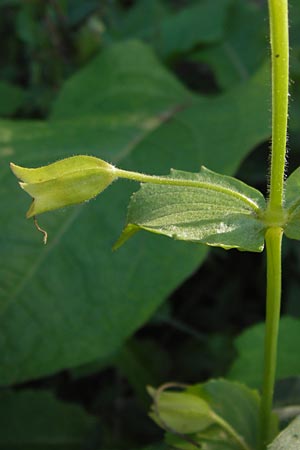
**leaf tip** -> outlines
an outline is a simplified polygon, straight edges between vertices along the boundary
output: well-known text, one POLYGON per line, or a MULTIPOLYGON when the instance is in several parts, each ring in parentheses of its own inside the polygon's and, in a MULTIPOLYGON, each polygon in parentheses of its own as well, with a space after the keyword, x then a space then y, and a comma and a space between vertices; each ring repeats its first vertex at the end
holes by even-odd
POLYGON ((35 217, 35 215, 39 212, 37 212, 35 207, 36 205, 35 206, 35 201, 33 200, 26 214, 26 218, 28 219, 34 217, 35 217))
POLYGON ((17 165, 12 162, 11 161, 9 165, 10 167, 10 168, 14 175, 18 178, 20 178, 20 169, 22 169, 22 167, 17 165))
POLYGON ((120 236, 115 243, 112 248, 113 250, 114 251, 118 249, 131 237, 141 228, 136 225, 132 224, 128 224, 124 229, 121 234, 120 236))

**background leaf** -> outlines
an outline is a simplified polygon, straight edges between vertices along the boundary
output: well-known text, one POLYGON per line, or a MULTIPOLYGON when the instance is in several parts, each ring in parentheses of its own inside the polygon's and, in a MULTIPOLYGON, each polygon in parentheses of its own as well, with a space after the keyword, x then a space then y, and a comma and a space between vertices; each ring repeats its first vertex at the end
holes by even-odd
MULTIPOLYGON (((262 322, 249 328, 242 333, 235 341, 236 348, 238 352, 238 356, 231 368, 228 374, 230 379, 240 380, 250 386, 261 387, 263 372, 264 331, 265 327, 262 322)), ((300 330, 300 320, 290 317, 283 317, 280 321, 278 353, 277 371, 276 378, 281 379, 289 377, 296 376, 300 373, 300 360, 294 356, 298 354, 300 330)))
POLYGON ((192 95, 169 73, 161 66, 147 46, 137 42, 129 42, 113 46, 68 80, 53 108, 53 114, 49 122, 25 121, 18 123, 5 121, 0 124, 0 143, 1 170, 0 202, 5 211, 1 216, 1 292, 0 347, 1 357, 0 378, 2 384, 15 383, 102 358, 114 352, 128 336, 144 323, 169 294, 198 267, 205 255, 205 249, 152 236, 139 236, 115 254, 110 250, 124 223, 126 205, 134 187, 130 182, 119 182, 103 194, 100 201, 45 215, 41 224, 49 232, 49 243, 45 248, 31 223, 22 218, 28 206, 25 194, 20 191, 8 168, 9 159, 18 164, 35 167, 75 154, 92 154, 125 168, 159 174, 168 172, 170 166, 196 171, 202 163, 215 170, 231 174, 236 169, 249 150, 270 135, 268 106, 269 88, 265 68, 251 80, 230 93, 213 99, 192 95))
POLYGON ((211 43, 220 40, 223 33, 226 17, 226 12, 232 0, 217 0, 213 2, 205 0, 198 4, 192 5, 186 8, 182 11, 168 18, 163 22, 160 32, 159 44, 158 48, 160 53, 165 56, 190 50, 198 44, 203 43, 211 43))
POLYGON ((289 218, 284 230, 285 235, 290 238, 300 240, 300 233, 299 229, 300 221, 300 168, 297 168, 287 179, 285 183, 285 189, 286 207, 289 211, 289 218))
POLYGON ((142 39, 152 43, 158 54, 165 58, 171 58, 188 52, 197 46, 211 44, 220 41, 223 35, 227 17, 232 1, 233 0, 216 0, 212 2, 209 0, 203 0, 200 2, 195 2, 178 11, 172 12, 163 3, 157 0, 153 1, 142 0, 138 2, 130 9, 128 13, 121 16, 118 21, 118 26, 113 28, 113 33, 109 36, 113 38, 119 37, 136 38, 142 39))
POLYGON ((291 207, 300 201, 300 168, 298 168, 292 172, 288 177, 285 182, 285 202, 286 208, 290 208, 291 207))
POLYGON ((22 448, 22 450, 81 450, 87 442, 87 436, 91 433, 91 429, 96 425, 96 420, 77 405, 67 404, 55 398, 50 392, 42 391, 37 391, 25 390, 21 392, 3 391, 0 396, 0 419, 1 423, 0 450, 16 450, 22 448))
POLYGON ((164 3, 160 0, 153 0, 150 2, 147 0, 141 0, 133 4, 131 8, 127 11, 118 12, 116 21, 112 23, 112 26, 106 30, 106 32, 110 39, 135 38, 142 39, 144 38, 147 42, 152 41, 155 45, 160 39, 160 32, 163 21, 169 16, 170 11, 166 3, 164 3))
POLYGON ((253 75, 253 74, 268 56, 268 43, 266 37, 268 33, 268 23, 265 19, 267 15, 264 5, 254 3, 242 0, 238 0, 233 3, 230 9, 224 28, 224 36, 222 40, 210 46, 202 48, 190 55, 191 61, 205 62, 212 68, 218 84, 221 89, 226 89, 234 87, 238 83, 243 82, 253 75), (256 33, 252 33, 255 28, 256 33))

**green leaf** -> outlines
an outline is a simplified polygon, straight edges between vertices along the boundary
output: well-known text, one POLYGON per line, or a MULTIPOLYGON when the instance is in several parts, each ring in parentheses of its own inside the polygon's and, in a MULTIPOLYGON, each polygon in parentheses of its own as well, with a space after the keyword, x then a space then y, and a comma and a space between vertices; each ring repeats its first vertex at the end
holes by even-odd
POLYGON ((259 213, 266 207, 263 194, 234 178, 218 174, 202 167, 200 172, 195 174, 172 170, 169 177, 170 181, 179 180, 195 181, 195 187, 187 186, 143 184, 140 190, 131 197, 128 213, 127 224, 119 240, 116 245, 121 244, 137 230, 142 229, 171 237, 175 239, 189 241, 222 247, 226 249, 233 248, 251 251, 262 251, 264 246, 264 225, 258 218, 259 213))
POLYGON ((300 204, 300 167, 299 167, 286 179, 285 184, 285 205, 287 209, 294 208, 299 202, 300 204))
POLYGON ((159 33, 163 21, 169 14, 167 6, 160 0, 153 0, 150 2, 147 0, 140 0, 131 6, 131 8, 119 18, 118 27, 113 28, 113 30, 109 29, 106 31, 112 35, 111 31, 113 31, 113 37, 117 36, 117 37, 122 39, 129 38, 145 38, 149 43, 149 40, 154 43, 158 40, 160 40, 159 33))
POLYGON ((3 391, 0 396, 0 417, 1 425, 0 450, 16 450, 20 449, 25 450, 81 450, 86 443, 89 433, 96 424, 96 420, 85 412, 78 406, 64 403, 57 399, 49 392, 24 390, 19 392, 7 391, 3 391))
POLYGON ((173 14, 169 14, 165 6, 159 1, 150 1, 144 0, 136 3, 120 21, 120 27, 115 32, 116 36, 123 37, 140 38, 152 43, 152 44, 159 54, 166 58, 170 57, 176 54, 186 53, 199 45, 210 44, 220 41, 223 35, 229 8, 233 1, 231 0, 216 0, 213 2, 209 0, 203 0, 195 4, 186 6, 181 10, 173 14))
POLYGON ((116 179, 115 170, 113 166, 98 158, 81 155, 67 158, 46 166, 34 169, 24 168, 11 163, 11 168, 16 177, 23 181, 19 184, 27 193, 33 197, 33 202, 27 213, 28 218, 42 213, 89 200, 97 195, 116 179))
POLYGON ((300 240, 300 168, 297 168, 287 179, 285 183, 285 205, 287 210, 288 216, 287 223, 284 229, 285 235, 290 238, 300 240))
POLYGON ((198 4, 193 5, 185 8, 180 12, 164 20, 160 31, 158 51, 164 56, 169 56, 175 53, 187 52, 199 44, 216 42, 221 39, 224 31, 225 22, 227 17, 227 11, 233 0, 217 0, 213 2, 209 0, 205 0, 198 4))
POLYGON ((280 433, 272 443, 268 446, 268 450, 298 450, 300 447, 300 416, 299 416, 291 422, 289 426, 280 433))
POLYGON ((124 223, 129 196, 137 186, 124 180, 115 183, 96 200, 43 215, 41 225, 49 232, 48 246, 42 246, 40 236, 29 221, 22 219, 28 205, 9 169, 9 160, 23 166, 36 167, 77 154, 93 155, 126 169, 156 174, 167 173, 171 166, 195 172, 202 163, 217 171, 232 174, 249 151, 269 136, 269 87, 263 72, 245 84, 225 95, 214 99, 191 95, 156 59, 149 47, 137 42, 127 42, 109 48, 67 81, 53 109, 53 115, 49 121, 16 122, 4 121, 0 123, 0 201, 4 212, 0 217, 1 237, 0 372, 1 384, 7 384, 38 377, 69 367, 74 367, 110 355, 119 348, 123 341, 145 322, 170 293, 195 271, 204 258, 206 249, 196 249, 189 244, 147 234, 138 236, 117 252, 112 253, 111 248, 124 223))
MULTIPOLYGON (((65 84, 53 106, 51 120, 80 118, 76 126, 80 126, 80 120, 85 117, 89 119, 80 130, 101 126, 101 132, 107 137, 109 131, 109 137, 119 129, 122 133, 118 140, 109 141, 101 139, 100 144, 109 155, 114 154, 114 148, 121 139, 129 141, 137 136, 132 131, 140 131, 149 132, 163 121, 165 117, 160 117, 163 111, 169 114, 167 118, 171 119, 176 112, 187 106, 192 100, 191 94, 169 73, 161 65, 150 48, 137 41, 131 41, 115 45, 103 52, 88 65, 76 73, 65 84), (111 150, 104 148, 110 144, 111 150), (126 130, 128 134, 124 136, 126 130)), ((65 122, 65 128, 69 125, 65 122)), ((95 149, 99 149, 99 144, 95 149)))
POLYGON ((243 81, 247 80, 259 67, 266 59, 268 55, 268 43, 266 37, 268 30, 267 12, 263 5, 243 0, 236 0, 233 4, 230 10, 224 31, 224 38, 215 44, 208 47, 201 48, 190 56, 192 60, 206 62, 213 70, 217 81, 220 87, 224 89, 228 89, 243 81))
MULTIPOLYGON (((229 378, 239 380, 251 386, 257 387, 261 386, 263 375, 264 329, 265 331, 265 324, 261 323, 251 327, 245 331, 236 339, 235 344, 238 353, 238 357, 233 364, 228 374, 229 378)), ((294 354, 298 354, 300 338, 300 320, 289 317, 284 317, 280 320, 279 337, 278 352, 277 373, 276 378, 281 379, 289 377, 300 375, 300 363, 299 358, 295 358, 294 354)))

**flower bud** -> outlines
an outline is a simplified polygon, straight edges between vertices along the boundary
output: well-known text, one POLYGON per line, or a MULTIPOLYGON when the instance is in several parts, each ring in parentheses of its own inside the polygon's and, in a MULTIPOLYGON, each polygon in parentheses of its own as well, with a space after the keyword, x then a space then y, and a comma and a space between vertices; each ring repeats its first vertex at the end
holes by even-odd
POLYGON ((168 431, 172 431, 176 433, 185 434, 196 433, 202 431, 215 422, 213 412, 207 402, 198 396, 184 392, 168 392, 164 391, 156 395, 155 390, 149 386, 148 391, 155 403, 151 407, 150 417, 160 426, 168 431))
POLYGON ((27 213, 28 218, 42 213, 89 200, 99 194, 117 178, 114 167, 102 160, 95 157, 85 156, 75 156, 61 160, 49 165, 33 169, 21 167, 11 163, 11 169, 17 178, 21 180, 20 185, 27 193, 33 197, 33 201, 27 213))

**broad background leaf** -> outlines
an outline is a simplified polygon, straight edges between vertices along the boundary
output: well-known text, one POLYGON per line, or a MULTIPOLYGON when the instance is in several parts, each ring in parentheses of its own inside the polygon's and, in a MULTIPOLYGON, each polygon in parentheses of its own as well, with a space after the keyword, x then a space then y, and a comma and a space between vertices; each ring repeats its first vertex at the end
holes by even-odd
POLYGON ((98 156, 124 168, 159 174, 168 173, 170 166, 195 172, 203 163, 215 171, 232 174, 249 150, 269 136, 269 83, 265 68, 251 80, 225 95, 211 99, 192 95, 159 64, 147 46, 137 42, 129 42, 110 47, 66 83, 54 106, 52 116, 48 122, 19 122, 3 121, 0 126, 1 185, 0 189, 1 215, 1 292, 0 347, 1 357, 0 378, 2 384, 18 382, 50 373, 107 356, 117 349, 124 340, 145 322, 167 295, 195 270, 204 257, 206 248, 176 242, 163 238, 141 234, 116 253, 112 253, 111 246, 122 229, 130 193, 139 186, 126 182, 117 182, 97 200, 84 205, 45 215, 40 223, 49 231, 49 244, 44 247, 32 223, 24 218, 29 199, 19 188, 8 168, 9 160, 21 165, 36 167, 73 154, 88 154, 98 156))
POLYGON ((264 5, 242 0, 237 0, 232 5, 225 24, 223 33, 224 33, 223 39, 213 45, 201 48, 193 53, 190 57, 193 61, 199 61, 206 62, 213 70, 220 88, 225 89, 231 88, 240 82, 247 80, 258 68, 268 56, 269 44, 267 39, 268 31, 267 11, 264 5), (255 34, 252 30, 256 30, 255 34))
POLYGON ((118 25, 109 36, 111 38, 122 38, 126 37, 143 39, 148 42, 151 42, 158 53, 165 58, 175 57, 179 54, 188 52, 199 45, 210 45, 221 40, 223 35, 227 18, 229 13, 229 9, 233 2, 232 0, 216 0, 213 2, 209 0, 205 0, 188 5, 183 9, 172 13, 160 0, 139 0, 123 17, 119 18, 118 25))
MULTIPOLYGON (((238 356, 232 366, 228 374, 229 379, 239 380, 250 386, 261 387, 263 372, 264 333, 265 325, 261 323, 251 327, 245 331, 236 339, 235 344, 238 354, 238 356)), ((299 375, 300 371, 300 359, 294 356, 299 354, 300 320, 290 317, 283 317, 280 321, 278 353, 277 371, 276 375, 277 379, 281 379, 299 375)))
POLYGON ((209 0, 204 0, 202 3, 189 6, 179 13, 166 19, 162 24, 159 37, 158 50, 162 55, 167 56, 177 53, 185 52, 191 49, 201 43, 210 43, 215 42, 221 39, 223 33, 226 17, 226 12, 232 0, 217 0, 213 2, 209 0))
POLYGON ((0 417, 1 425, 0 450, 16 450, 22 448, 22 450, 80 450, 93 429, 96 425, 96 420, 77 405, 69 404, 63 402, 54 397, 52 393, 45 391, 38 391, 25 390, 20 392, 8 391, 3 391, 0 396, 0 417))

